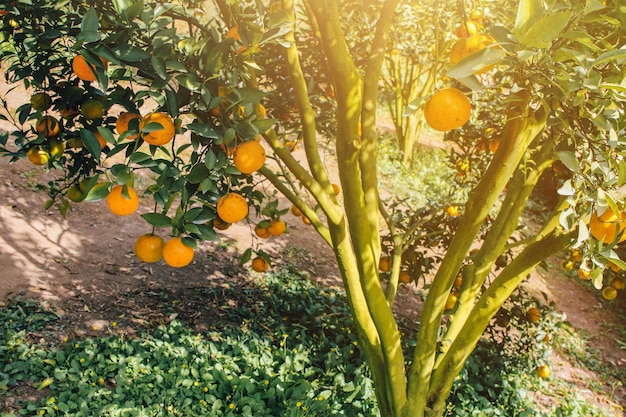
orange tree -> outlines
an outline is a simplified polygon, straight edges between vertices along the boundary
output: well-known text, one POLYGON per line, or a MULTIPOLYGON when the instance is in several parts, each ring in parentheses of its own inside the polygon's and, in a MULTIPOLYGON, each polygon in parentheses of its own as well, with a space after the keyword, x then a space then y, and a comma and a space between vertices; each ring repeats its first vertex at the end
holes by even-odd
MULTIPOLYGON (((540 0, 520 0, 513 26, 492 28, 489 47, 477 48, 435 79, 438 100, 424 106, 426 118, 470 136, 488 108, 479 98, 486 87, 493 88, 496 77, 477 77, 495 63, 506 76, 497 78, 502 103, 501 120, 490 134, 499 144, 496 151, 482 153, 476 170, 459 163, 471 189, 466 200, 453 207, 407 208, 397 202, 380 202, 376 164, 376 112, 382 67, 399 0, 339 4, 336 0, 249 2, 226 1, 168 4, 128 0, 105 2, 15 0, 3 15, 1 49, 8 80, 21 82, 33 92, 30 102, 5 113, 17 129, 1 136, 2 152, 14 159, 25 157, 64 174, 49 184, 50 203, 65 212, 74 201, 104 199, 122 216, 133 212, 138 197, 133 189, 134 172, 145 170, 155 179, 142 197, 152 200, 155 212, 142 215, 151 226, 172 230, 167 244, 143 235, 136 245, 141 257, 151 262, 163 255, 171 266, 180 267, 191 261, 196 240, 217 240, 217 231, 246 218, 250 206, 266 217, 256 228, 260 238, 284 232, 283 211, 260 191, 259 182, 268 181, 291 202, 334 251, 363 353, 375 383, 380 412, 384 416, 441 416, 445 411, 445 402, 455 378, 487 326, 516 287, 544 258, 573 245, 597 288, 605 286, 604 269, 625 266, 614 251, 623 234, 623 214, 624 155, 624 50, 623 12, 615 2, 554 1, 547 10, 540 0), (307 56, 299 34, 307 31, 325 59, 318 67, 336 102, 331 148, 337 164, 341 187, 333 186, 320 152, 316 107, 312 106, 313 72, 305 72, 307 56), (400 280, 424 282, 427 292, 417 334, 401 335, 392 309, 400 280), (563 171, 554 210, 539 217, 535 228, 521 228, 520 220, 542 173, 557 163, 563 171), (349 46, 340 16, 364 6, 373 34, 356 54, 349 46), (243 173, 236 162, 239 147, 260 138, 275 164, 258 163, 266 154, 251 145, 243 173), (288 93, 293 100, 289 129, 284 129, 272 97, 288 93), (286 76, 264 77, 266 67, 283 65, 286 76), (307 157, 301 162, 291 154, 296 139, 307 157), (468 121, 450 110, 455 107, 464 111, 474 102, 468 121), (416 251, 429 245, 437 255, 416 251), (414 344, 412 353, 402 348, 414 344)), ((265 271, 268 255, 258 250, 254 268, 265 271)))

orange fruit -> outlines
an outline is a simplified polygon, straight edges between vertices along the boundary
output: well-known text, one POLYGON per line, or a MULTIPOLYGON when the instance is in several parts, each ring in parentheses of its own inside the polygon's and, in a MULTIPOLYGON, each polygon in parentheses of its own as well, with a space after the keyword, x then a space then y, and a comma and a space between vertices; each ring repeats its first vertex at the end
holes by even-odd
POLYGON ((254 140, 243 143, 238 146, 235 151, 233 161, 236 168, 244 174, 250 174, 263 167, 266 159, 266 153, 264 147, 258 142, 254 140))
MULTIPOLYGON (((82 55, 78 55, 73 58, 72 63, 72 67, 73 71, 80 80, 87 81, 95 81, 97 78, 95 73, 96 69, 95 65, 88 63, 82 55)), ((108 63, 105 59, 101 58, 100 59, 106 69, 108 67, 108 63)))
POLYGON ((230 193, 220 197, 216 205, 218 217, 229 223, 235 223, 244 219, 248 214, 248 206, 244 197, 236 193, 230 193))
POLYGON ((619 272, 621 271, 621 267, 615 263, 610 261, 608 263, 608 267, 614 272, 619 272))
POLYGON ((383 272, 389 272, 391 269, 391 265, 392 261, 390 256, 382 256, 379 261, 378 269, 383 272))
POLYGON ((101 101, 94 99, 89 99, 83 103, 80 107, 80 111, 83 116, 88 120, 95 120, 100 119, 104 116, 105 112, 104 105, 101 101))
POLYGON ((312 223, 312 222, 308 217, 303 214, 301 218, 302 218, 303 223, 307 225, 311 225, 312 223))
POLYGON ((463 22, 458 24, 454 31, 455 35, 460 38, 466 38, 472 35, 474 35, 479 32, 480 27, 477 23, 471 20, 467 20, 469 21, 463 22))
POLYGON ((573 269, 574 267, 574 263, 573 261, 568 259, 564 259, 561 263, 561 268, 564 270, 568 271, 573 269))
POLYGON ((581 251, 577 249, 573 249, 569 251, 568 257, 574 262, 580 262, 582 259, 583 255, 581 251))
POLYGON ((401 271, 399 275, 399 282, 406 284, 409 284, 411 279, 409 272, 405 271, 401 271))
POLYGON ((161 112, 153 112, 143 117, 139 124, 139 131, 142 133, 144 141, 152 145, 158 146, 165 145, 173 139, 175 135, 175 123, 169 114, 161 112), (144 128, 148 123, 159 123, 163 128, 149 132, 142 132, 144 128))
POLYGON ((64 142, 54 139, 50 138, 47 142, 48 151, 50 155, 51 158, 56 159, 60 158, 63 154, 65 150, 65 146, 64 142))
POLYGON ((111 212, 119 216, 127 216, 132 214, 139 208, 139 199, 137 194, 133 188, 127 187, 129 198, 125 197, 122 192, 124 187, 123 185, 115 185, 106 197, 107 204, 111 212))
POLYGON ((286 223, 281 220, 273 219, 270 221, 270 225, 267 229, 267 230, 271 236, 279 236, 283 234, 285 232, 286 228, 286 223))
POLYGON ((590 223, 590 232, 593 237, 598 240, 602 240, 606 243, 610 243, 614 242, 618 235, 622 234, 619 239, 619 242, 626 240, 626 233, 621 234, 626 228, 626 212, 620 212, 619 216, 613 212, 611 208, 607 208, 599 217, 595 211, 592 215, 590 223))
POLYGON ((612 286, 608 286, 603 289, 602 294, 603 298, 608 301, 612 301, 613 300, 617 297, 618 293, 617 289, 612 286))
POLYGON ((233 40, 241 41, 241 36, 240 38, 238 26, 234 26, 227 31, 226 38, 235 39, 233 40))
POLYGON ((617 290, 620 290, 625 288, 625 283, 623 279, 616 277, 612 279, 611 286, 617 290))
POLYGON ((139 236, 135 243, 134 250, 137 257, 142 261, 148 263, 154 263, 160 261, 163 256, 164 241, 161 237, 150 233, 139 236))
POLYGON ((530 307, 526 312, 526 316, 527 320, 533 323, 537 323, 541 318, 541 313, 538 308, 534 307, 530 307))
POLYGON ((85 194, 81 189, 79 185, 75 184, 71 186, 70 186, 67 191, 67 196, 70 201, 76 202, 80 202, 85 199, 85 194))
POLYGON ((227 230, 231 225, 231 223, 226 222, 223 220, 218 216, 213 219, 213 225, 214 229, 221 230, 227 230))
POLYGON ((445 310, 452 310, 455 306, 458 299, 458 297, 455 293, 451 292, 448 296, 446 300, 445 307, 444 305, 445 310))
POLYGON ((427 122, 433 129, 440 131, 446 131, 455 129, 464 125, 469 119, 471 112, 471 105, 469 99, 460 90, 453 88, 448 88, 437 91, 427 102, 424 107, 424 115, 427 122))
POLYGON ((71 105, 66 105, 66 106, 60 109, 59 112, 62 118, 69 119, 71 118, 79 113, 78 108, 77 106, 71 105))
POLYGON ((261 238, 264 239, 266 239, 270 237, 271 236, 269 231, 267 228, 261 227, 258 225, 256 225, 254 230, 256 235, 261 238))
POLYGON ((263 272, 267 271, 269 267, 269 263, 263 258, 259 256, 259 257, 254 258, 252 261, 252 269, 257 272, 263 272))
POLYGON ((537 368, 537 374, 540 378, 545 379, 546 379, 550 376, 551 372, 549 367, 548 366, 548 365, 543 364, 537 368))
POLYGON ((195 252, 193 248, 185 245, 180 237, 175 237, 167 241, 163 247, 163 258, 166 264, 172 267, 178 268, 186 266, 192 262, 195 252))
POLYGON ((453 217, 457 217, 461 216, 461 214, 459 206, 455 205, 451 205, 446 208, 446 213, 451 216, 453 217))
POLYGON ((50 158, 50 154, 39 146, 35 146, 30 148, 27 152, 27 158, 32 164, 37 165, 43 165, 47 164, 47 163, 50 158))
POLYGON ((331 184, 332 187, 335 195, 339 195, 341 191, 340 185, 332 183, 334 184, 331 184))
MULTIPOLYGON (((129 128, 129 122, 134 119, 141 119, 141 115, 137 113, 129 112, 122 112, 118 117, 116 121, 116 129, 119 135, 121 135, 126 132, 129 128)), ((135 135, 130 135, 126 137, 126 139, 133 140, 137 138, 139 134, 133 134, 135 135)))
POLYGON ((292 205, 291 209, 291 213, 295 216, 301 216, 302 214, 302 213, 298 207, 294 205, 292 205))
POLYGON ((43 133, 46 138, 54 137, 58 135, 60 131, 60 125, 57 119, 52 116, 46 115, 38 119, 35 126, 37 133, 43 133))
POLYGON ((589 269, 582 267, 580 267, 577 273, 580 279, 587 280, 591 279, 591 272, 589 269))
POLYGON ((44 111, 50 108, 52 104, 52 98, 48 93, 44 92, 40 92, 33 94, 30 98, 31 107, 35 110, 40 111, 44 111))

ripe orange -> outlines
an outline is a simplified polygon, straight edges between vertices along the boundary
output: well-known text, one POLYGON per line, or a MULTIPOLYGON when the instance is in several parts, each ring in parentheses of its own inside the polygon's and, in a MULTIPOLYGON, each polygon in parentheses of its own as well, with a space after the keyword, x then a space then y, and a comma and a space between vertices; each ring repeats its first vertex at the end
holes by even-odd
POLYGON ((540 378, 545 379, 546 379, 550 376, 551 372, 549 367, 545 363, 537 368, 537 374, 540 378))
POLYGON ((269 267, 269 263, 263 258, 259 256, 259 257, 254 258, 252 261, 252 269, 257 272, 263 272, 267 271, 269 267))
MULTIPOLYGON (((73 58, 72 63, 72 67, 73 71, 80 80, 87 81, 95 81, 97 78, 95 73, 96 69, 95 65, 88 63, 82 55, 78 55, 73 58)), ((102 58, 100 59, 106 69, 108 66, 108 61, 102 58)))
POLYGON ((611 283, 611 286, 617 290, 621 290, 625 288, 626 285, 625 284, 624 280, 618 277, 614 277, 611 283))
POLYGON ((263 167, 266 159, 266 153, 264 147, 258 142, 254 140, 243 143, 238 146, 235 151, 233 161, 236 168, 244 174, 250 174, 263 167))
POLYGON ((409 284, 411 279, 409 272, 405 271, 401 271, 399 275, 399 282, 406 284, 409 284))
POLYGON ((591 271, 585 267, 580 267, 577 272, 580 279, 587 280, 591 279, 591 271))
POLYGON ((178 268, 186 266, 192 262, 195 252, 193 248, 185 245, 180 237, 175 237, 167 241, 163 247, 163 258, 166 264, 172 267, 178 268))
POLYGON ((244 219, 248 214, 248 206, 244 197, 236 193, 230 193, 220 197, 217 203, 217 213, 220 218, 229 223, 235 223, 244 219))
POLYGON ((162 259, 164 243, 163 239, 159 236, 149 233, 140 236, 136 241, 134 248, 136 256, 142 261, 148 263, 152 263, 157 262, 162 259))
POLYGON ((446 213, 451 216, 453 217, 457 217, 461 216, 461 214, 459 206, 455 205, 451 205, 446 208, 446 213))
POLYGON ((233 40, 241 41, 241 36, 240 38, 239 30, 238 26, 234 26, 227 31, 226 38, 235 39, 233 40))
POLYGON ((52 138, 47 141, 47 145, 49 153, 51 158, 56 159, 60 158, 63 154, 65 150, 65 146, 64 142, 54 139, 53 140, 52 138))
POLYGON ((626 241, 626 233, 622 233, 626 228, 626 212, 620 212, 619 215, 615 214, 611 208, 607 208, 599 217, 595 211, 592 215, 590 223, 590 232, 593 237, 598 240, 602 240, 606 243, 610 243, 614 242, 618 235, 622 234, 620 237, 618 242, 626 241))
POLYGON ((286 228, 286 223, 281 220, 273 219, 270 221, 270 225, 267 229, 267 230, 271 236, 279 236, 283 234, 285 232, 286 228))
POLYGON ((618 293, 617 289, 612 286, 608 286, 603 289, 602 294, 603 298, 608 301, 612 301, 613 300, 617 297, 618 293))
POLYGON ((144 141, 152 145, 158 146, 165 145, 173 139, 175 134, 175 125, 173 119, 167 113, 159 112, 153 112, 143 117, 139 124, 139 131, 142 133, 144 141), (144 128, 148 123, 157 123, 161 125, 163 129, 156 130, 149 132, 142 132, 144 128))
POLYGON ((574 262, 579 262, 581 261, 583 256, 582 252, 578 249, 573 249, 569 251, 568 257, 574 262))
POLYGON ((332 183, 334 184, 331 184, 332 187, 335 195, 339 195, 341 191, 340 185, 332 183))
POLYGON ((455 27, 454 33, 457 37, 462 38, 466 38, 479 32, 480 26, 479 24, 469 19, 468 21, 460 23, 455 27))
POLYGON ((30 98, 31 107, 35 110, 40 111, 44 111, 50 108, 52 104, 52 98, 48 93, 44 92, 40 92, 33 94, 30 98))
POLYGON ((30 148, 27 152, 27 159, 35 165, 43 165, 47 164, 50 157, 49 153, 40 147, 39 146, 35 146, 30 148))
POLYGON ((309 225, 313 224, 312 223, 312 222, 308 217, 303 214, 302 213, 302 217, 301 217, 304 224, 309 225))
POLYGON ((301 216, 302 214, 302 213, 298 207, 294 205, 292 205, 291 209, 291 213, 295 216, 301 216))
POLYGON ((35 126, 37 133, 43 133, 46 138, 54 137, 58 135, 60 131, 60 125, 57 119, 52 116, 46 115, 38 119, 35 126))
POLYGON ((450 48, 449 59, 451 64, 455 64, 465 58, 494 44, 495 40, 490 36, 482 34, 474 34, 468 37, 459 40, 450 48))
MULTIPOLYGON (((141 115, 137 113, 129 112, 122 112, 119 116, 116 121, 116 129, 119 135, 121 135, 126 132, 129 128, 129 122, 134 119, 141 119, 141 115)), ((133 140, 137 138, 139 134, 133 134, 135 135, 130 135, 126 137, 126 139, 133 140)))
POLYGON ((231 225, 231 223, 226 222, 223 220, 218 216, 213 219, 213 225, 214 229, 221 230, 227 230, 231 225))
POLYGON ((440 131, 446 131, 455 129, 464 125, 469 119, 471 112, 471 105, 469 99, 460 91, 454 88, 448 88, 437 91, 427 102, 424 107, 424 115, 427 122, 433 129, 440 131))
POLYGON ((526 316, 527 320, 533 323, 537 323, 541 318, 541 313, 538 308, 534 307, 530 307, 526 312, 526 316))
POLYGON ((125 197, 122 192, 124 187, 123 185, 115 185, 106 197, 107 204, 111 212, 119 216, 127 216, 132 214, 139 208, 139 199, 137 194, 133 188, 127 187, 129 198, 125 197))
POLYGON ((455 306, 458 299, 458 296, 453 292, 451 292, 448 296, 446 300, 445 306, 445 310, 452 310, 455 306))
POLYGON ((266 239, 270 237, 271 236, 269 231, 267 228, 261 227, 258 225, 256 225, 254 230, 256 235, 261 238, 264 239, 266 239))
POLYGON ((391 269, 391 265, 392 261, 390 256, 382 256, 379 261, 378 269, 383 272, 389 272, 391 269))
POLYGON ((105 112, 104 105, 101 101, 94 99, 89 99, 82 104, 80 108, 81 114, 88 120, 95 120, 100 119, 104 116, 105 112))

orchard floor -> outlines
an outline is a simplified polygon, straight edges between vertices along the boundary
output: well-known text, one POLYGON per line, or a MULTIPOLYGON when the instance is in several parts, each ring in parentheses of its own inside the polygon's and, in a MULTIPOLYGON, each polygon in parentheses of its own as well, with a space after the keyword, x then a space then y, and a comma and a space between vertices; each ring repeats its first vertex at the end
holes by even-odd
MULTIPOLYGON (((130 217, 116 217, 109 212, 104 202, 75 204, 64 219, 56 210, 44 210, 45 192, 37 189, 36 184, 46 182, 55 175, 22 160, 10 165, 7 157, 0 159, 0 303, 9 296, 22 295, 44 302, 55 308, 61 317, 57 326, 59 339, 111 333, 134 333, 138 329, 178 317, 195 326, 198 331, 205 330, 217 319, 226 315, 227 309, 242 301, 237 299, 205 299, 201 290, 208 286, 228 286, 243 289, 257 274, 239 264, 239 255, 249 246, 258 244, 271 255, 276 269, 287 265, 326 285, 340 287, 341 283, 332 252, 312 229, 290 214, 285 215, 290 232, 278 238, 257 242, 252 240, 252 227, 243 222, 222 233, 220 242, 202 243, 191 266, 174 270, 161 263, 143 264, 133 255, 133 243, 138 236, 151 230, 139 214, 151 211, 147 204, 130 217)), ((535 272, 527 287, 535 294, 546 293, 566 315, 570 323, 590 336, 590 345, 617 367, 626 367, 626 351, 615 340, 625 336, 614 329, 624 329, 626 321, 626 293, 622 292, 619 299, 610 306, 592 292, 575 283, 559 269, 559 259, 552 259, 548 269, 535 272)), ((555 352, 551 360, 553 375, 573 383, 585 398, 619 416, 626 403, 624 386, 593 388, 600 378, 590 371, 577 368, 555 352)), ((407 315, 416 314, 420 306, 414 288, 403 286, 397 300, 397 310, 407 315)), ((556 400, 537 393, 539 406, 548 407, 556 400)))

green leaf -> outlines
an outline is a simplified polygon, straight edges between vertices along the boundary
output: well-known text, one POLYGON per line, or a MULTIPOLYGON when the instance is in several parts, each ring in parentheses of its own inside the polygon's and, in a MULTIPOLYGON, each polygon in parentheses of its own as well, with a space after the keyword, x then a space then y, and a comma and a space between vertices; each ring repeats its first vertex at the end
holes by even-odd
POLYGON ((100 201, 105 198, 108 194, 111 183, 107 182, 103 182, 105 183, 100 183, 93 186, 89 191, 83 201, 90 202, 100 201))
POLYGON ((205 155, 204 162, 204 163, 208 170, 212 170, 215 166, 216 160, 217 162, 217 157, 213 151, 209 149, 205 155))
POLYGON ((614 50, 608 51, 602 54, 594 61, 593 65, 596 66, 610 61, 617 60, 626 59, 626 49, 618 49, 614 50))
POLYGON ((543 4, 542 0, 521 0, 519 3, 514 28, 514 32, 518 38, 524 35, 526 31, 531 25, 534 22, 541 18, 543 14, 543 4))
POLYGON ((215 131, 211 125, 195 121, 187 125, 187 129, 203 137, 207 138, 211 138, 215 139, 219 137, 218 133, 215 131))
POLYGON ((162 58, 155 56, 151 56, 151 62, 153 69, 154 69, 156 74, 164 80, 168 79, 167 78, 167 70, 165 62, 162 58))
POLYGON ((130 22, 137 18, 140 15, 144 8, 143 0, 134 1, 132 0, 113 0, 114 7, 119 15, 127 21, 130 22))
POLYGON ((118 57, 122 60, 128 62, 137 62, 149 59, 151 56, 149 53, 137 47, 128 44, 115 47, 113 50, 118 57))
POLYGON ((532 48, 546 48, 550 46, 553 41, 563 30, 567 25, 572 16, 572 12, 562 12, 540 18, 532 24, 523 34, 519 34, 518 38, 523 45, 532 48))
POLYGON ((556 155, 567 168, 573 172, 580 172, 580 164, 576 156, 573 152, 569 151, 555 151, 556 155))
POLYGON ((192 168, 187 177, 187 181, 191 184, 198 184, 208 177, 210 172, 208 168, 207 168, 205 164, 197 164, 192 168))
POLYGON ((450 69, 447 74, 450 77, 458 79, 468 77, 482 70, 487 67, 496 63, 506 54, 502 49, 489 47, 475 53, 461 60, 450 69))
POLYGON ((231 39, 227 39, 226 41, 219 43, 211 49, 206 59, 205 64, 206 71, 210 73, 217 73, 225 66, 227 57, 230 50, 231 45, 234 41, 231 39))
POLYGON ((81 25, 81 31, 90 31, 97 32, 99 29, 99 21, 97 13, 92 6, 85 14, 82 20, 81 25))
POLYGON ((251 248, 247 248, 242 255, 240 260, 239 264, 242 265, 246 264, 251 258, 252 254, 252 250, 251 248))
POLYGON ((171 218, 164 214, 158 213, 145 213, 140 216, 150 224, 156 227, 160 228, 171 227, 171 218))
POLYGON ((101 150, 100 144, 94 133, 88 129, 82 128, 80 131, 80 136, 84 143, 87 149, 90 153, 95 159, 99 159, 99 157, 101 150))

